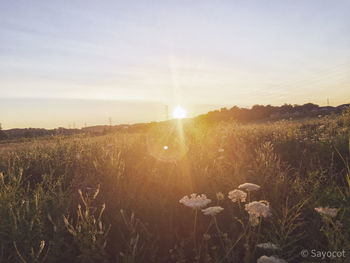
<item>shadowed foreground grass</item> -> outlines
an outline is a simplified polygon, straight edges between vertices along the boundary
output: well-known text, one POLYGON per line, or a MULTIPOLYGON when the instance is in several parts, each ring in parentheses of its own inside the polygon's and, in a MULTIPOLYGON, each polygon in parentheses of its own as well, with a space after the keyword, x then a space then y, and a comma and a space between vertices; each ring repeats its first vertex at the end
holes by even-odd
MULTIPOLYGON (((147 133, 133 134, 113 134, 101 137, 80 136, 65 138, 59 137, 21 145, 17 144, 2 146, 0 158, 0 262, 7 262, 237 262, 317 262, 320 258, 312 257, 311 251, 345 251, 345 256, 350 257, 350 209, 349 148, 350 118, 348 113, 342 116, 300 121, 288 121, 251 125, 238 125, 234 123, 222 123, 208 126, 200 123, 155 124, 147 133), (212 200, 204 208, 215 206, 222 207, 207 210, 207 216, 201 210, 187 207, 191 203, 178 201, 191 193, 206 194, 197 204, 208 199, 212 200), (243 199, 228 198, 228 193, 244 183, 252 183, 261 187, 255 191, 240 189, 243 199), (299 255, 306 248, 310 254, 304 258, 299 255), (333 210, 314 210, 319 207, 337 208, 333 210)), ((345 257, 332 258, 332 262, 347 262, 345 257)))

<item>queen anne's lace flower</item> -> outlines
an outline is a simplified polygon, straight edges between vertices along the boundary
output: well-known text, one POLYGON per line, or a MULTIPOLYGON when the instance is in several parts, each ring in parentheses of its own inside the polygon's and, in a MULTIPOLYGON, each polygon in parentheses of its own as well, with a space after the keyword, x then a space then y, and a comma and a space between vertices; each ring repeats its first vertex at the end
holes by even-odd
POLYGON ((255 226, 258 224, 259 220, 259 218, 263 217, 265 218, 271 215, 271 210, 267 201, 261 200, 263 201, 254 201, 250 203, 245 205, 245 209, 248 213, 250 217, 249 218, 250 223, 254 226, 255 226))
POLYGON ((232 202, 238 202, 236 201, 244 202, 246 201, 247 193, 246 193, 243 191, 235 189, 235 190, 229 192, 228 194, 228 198, 231 199, 232 202))
POLYGON ((276 250, 280 248, 276 245, 270 242, 266 242, 268 243, 261 243, 256 246, 263 249, 267 249, 276 250))
POLYGON ((238 186, 239 189, 246 189, 248 191, 256 191, 260 189, 260 186, 255 184, 249 183, 245 183, 238 186))
POLYGON ((205 194, 199 195, 198 195, 194 193, 189 196, 191 197, 185 196, 179 200, 179 202, 186 206, 190 207, 194 209, 198 209, 204 207, 210 203, 211 201, 211 200, 207 198, 205 194))
POLYGON ((257 263, 288 263, 284 260, 274 256, 270 256, 270 257, 263 255, 265 256, 261 256, 257 261, 257 263))
POLYGON ((321 207, 317 207, 319 208, 315 208, 315 212, 316 211, 321 215, 329 216, 331 217, 335 217, 338 211, 338 209, 337 208, 321 207))
POLYGON ((250 214, 254 214, 258 216, 262 216, 265 218, 271 215, 271 210, 267 201, 263 200, 259 201, 254 201, 249 203, 245 205, 245 210, 250 214))
POLYGON ((214 207, 209 207, 205 209, 202 210, 203 214, 206 215, 214 216, 218 214, 219 213, 225 209, 219 206, 212 206, 214 207))

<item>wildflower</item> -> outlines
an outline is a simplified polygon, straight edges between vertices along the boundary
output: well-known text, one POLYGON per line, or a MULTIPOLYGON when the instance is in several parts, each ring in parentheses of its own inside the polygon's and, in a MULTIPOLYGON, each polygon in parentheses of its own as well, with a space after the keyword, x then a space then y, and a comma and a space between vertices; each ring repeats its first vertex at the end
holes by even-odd
POLYGON ((224 200, 224 198, 225 198, 223 193, 221 192, 217 192, 219 193, 216 193, 217 200, 222 201, 220 200, 224 200))
POLYGON ((238 186, 239 189, 246 189, 248 191, 255 191, 260 189, 260 186, 259 186, 255 184, 249 183, 245 183, 238 186))
POLYGON ((223 148, 219 148, 218 151, 220 153, 224 152, 224 149, 223 148))
POLYGON ((260 257, 257 261, 257 263, 287 263, 286 261, 277 257, 273 256, 271 256, 269 257, 264 255, 260 257))
POLYGON ((225 209, 219 206, 212 206, 214 207, 209 207, 205 209, 202 210, 203 214, 206 215, 215 216, 219 213, 225 209))
POLYGON ((329 216, 331 217, 335 217, 338 211, 338 209, 337 208, 321 207, 317 207, 319 208, 315 208, 315 211, 319 213, 321 215, 329 216))
POLYGON ((267 249, 276 250, 280 248, 276 245, 270 242, 266 242, 268 243, 261 243, 255 246, 259 247, 257 248, 267 249))
POLYGON ((246 193, 243 191, 235 189, 235 190, 230 191, 228 194, 228 198, 231 199, 232 202, 238 202, 236 201, 244 202, 246 201, 247 193, 246 193))
POLYGON ((248 213, 250 217, 249 216, 249 220, 252 226, 256 226, 258 224, 259 220, 259 218, 263 217, 265 218, 271 215, 270 207, 268 202, 263 200, 264 201, 254 201, 250 203, 245 205, 245 209, 248 213))
POLYGON ((271 215, 270 207, 268 202, 264 200, 260 200, 262 201, 254 201, 250 203, 245 205, 245 207, 246 211, 250 214, 254 214, 258 216, 262 216, 266 218, 267 217, 271 215))
POLYGON ((194 209, 198 209, 204 207, 210 203, 211 201, 211 200, 207 198, 205 194, 199 195, 198 195, 194 193, 190 195, 190 199, 188 196, 184 196, 183 198, 179 200, 179 202, 186 206, 190 207, 194 209))

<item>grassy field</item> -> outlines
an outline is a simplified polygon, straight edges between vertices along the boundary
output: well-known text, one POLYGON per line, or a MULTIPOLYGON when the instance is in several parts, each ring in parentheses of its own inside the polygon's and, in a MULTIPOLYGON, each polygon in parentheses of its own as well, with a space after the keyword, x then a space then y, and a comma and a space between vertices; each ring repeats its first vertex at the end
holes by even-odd
POLYGON ((350 188, 349 151, 350 117, 348 113, 341 116, 331 116, 300 121, 286 120, 270 123, 242 125, 232 122, 209 124, 197 122, 153 124, 146 133, 118 133, 95 137, 83 136, 59 137, 26 143, 0 144, 0 262, 147 262, 318 262, 324 258, 323 262, 350 262, 350 188), (261 187, 248 191, 244 185, 237 191, 229 193, 244 183, 252 183, 261 187), (190 198, 191 193, 206 194, 194 200, 190 198), (316 254, 322 251, 340 252, 336 254, 316 254), (205 215, 202 210, 208 207, 217 207, 205 211, 210 215, 205 215))

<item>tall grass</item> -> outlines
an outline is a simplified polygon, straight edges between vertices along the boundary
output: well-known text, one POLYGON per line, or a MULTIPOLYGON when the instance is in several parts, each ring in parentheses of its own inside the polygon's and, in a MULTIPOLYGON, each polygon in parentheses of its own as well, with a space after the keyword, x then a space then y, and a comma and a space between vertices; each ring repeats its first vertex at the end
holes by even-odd
POLYGON ((256 262, 261 255, 275 255, 289 262, 302 262, 301 249, 340 250, 349 248, 350 228, 349 112, 342 116, 300 121, 283 121, 262 124, 240 125, 232 122, 209 125, 202 123, 185 123, 180 132, 177 125, 154 124, 147 133, 131 134, 111 134, 99 137, 77 136, 66 138, 58 137, 18 146, 6 145, 0 156, 0 262, 178 262, 256 262), (252 225, 242 203, 234 203, 227 198, 227 193, 245 182, 257 184, 262 188, 249 194, 250 201, 267 200, 271 209, 272 215, 259 221, 257 226, 252 225), (205 193, 212 201, 211 205, 220 205, 224 210, 214 217, 203 215, 200 210, 195 212, 179 203, 179 198, 192 193, 205 193), (335 218, 318 215, 314 208, 327 206, 339 209, 335 218), (279 249, 265 250, 256 245, 268 242, 275 244, 279 249), (194 231, 194 213, 196 226, 194 231))

